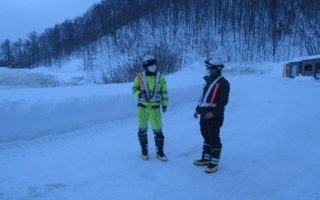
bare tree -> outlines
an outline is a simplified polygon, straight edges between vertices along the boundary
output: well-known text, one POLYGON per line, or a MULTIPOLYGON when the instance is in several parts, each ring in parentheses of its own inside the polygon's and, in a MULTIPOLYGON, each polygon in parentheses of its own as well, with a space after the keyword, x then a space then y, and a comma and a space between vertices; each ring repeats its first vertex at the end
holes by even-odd
POLYGON ((12 65, 13 59, 11 43, 12 42, 8 39, 5 40, 5 41, 1 43, 0 47, 2 58, 0 61, 0 64, 4 66, 8 66, 8 67, 12 65))

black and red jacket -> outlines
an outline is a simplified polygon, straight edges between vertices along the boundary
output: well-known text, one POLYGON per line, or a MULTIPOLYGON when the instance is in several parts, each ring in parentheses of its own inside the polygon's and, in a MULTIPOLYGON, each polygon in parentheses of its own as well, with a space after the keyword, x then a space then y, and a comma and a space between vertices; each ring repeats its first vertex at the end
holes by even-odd
POLYGON ((214 74, 216 75, 206 76, 204 78, 206 82, 206 83, 203 89, 202 95, 201 95, 199 104, 196 108, 197 112, 202 115, 206 113, 211 112, 215 115, 222 114, 224 111, 225 106, 228 104, 230 88, 230 85, 228 81, 223 77, 219 74, 214 74), (215 81, 217 82, 213 85, 212 89, 210 87, 215 81), (210 89, 212 90, 207 94, 207 92, 210 89), (206 93, 208 98, 204 99, 206 95, 206 93))

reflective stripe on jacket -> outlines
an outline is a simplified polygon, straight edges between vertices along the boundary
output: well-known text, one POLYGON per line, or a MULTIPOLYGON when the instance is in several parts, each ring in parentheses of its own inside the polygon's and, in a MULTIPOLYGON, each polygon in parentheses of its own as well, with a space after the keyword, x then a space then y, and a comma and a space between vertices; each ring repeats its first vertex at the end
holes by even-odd
POLYGON ((217 114, 223 113, 225 107, 228 103, 229 98, 230 86, 229 82, 223 77, 221 76, 213 76, 209 77, 205 77, 206 83, 204 86, 200 100, 198 106, 196 107, 196 111, 201 114, 211 112, 216 115, 217 114))
POLYGON ((218 89, 218 85, 217 82, 221 79, 219 78, 223 78, 220 76, 214 80, 209 86, 206 92, 202 94, 198 105, 200 107, 214 107, 217 105, 213 103, 214 101, 214 97, 215 99, 216 92, 212 92, 213 87, 216 86, 214 91, 218 91, 215 89, 218 89), (208 98, 211 93, 213 93, 210 99, 210 101, 208 101, 208 98))
POLYGON ((164 75, 157 71, 155 75, 145 74, 147 73, 143 72, 138 74, 137 75, 134 80, 132 86, 132 90, 134 94, 138 99, 138 103, 143 106, 150 106, 154 107, 159 106, 162 104, 162 106, 168 106, 168 97, 166 81, 164 75), (139 98, 140 94, 141 94, 142 90, 144 90, 148 98, 146 99, 148 100, 139 98))

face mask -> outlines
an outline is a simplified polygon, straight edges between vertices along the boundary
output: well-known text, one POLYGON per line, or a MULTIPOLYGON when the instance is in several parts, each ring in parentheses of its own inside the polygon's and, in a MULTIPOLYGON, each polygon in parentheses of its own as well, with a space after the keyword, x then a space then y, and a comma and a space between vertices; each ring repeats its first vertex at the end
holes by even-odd
POLYGON ((208 69, 207 70, 207 75, 210 75, 208 76, 218 74, 220 71, 217 69, 212 70, 208 69))
POLYGON ((153 66, 149 66, 147 69, 149 72, 154 73, 156 70, 156 65, 151 65, 153 66))

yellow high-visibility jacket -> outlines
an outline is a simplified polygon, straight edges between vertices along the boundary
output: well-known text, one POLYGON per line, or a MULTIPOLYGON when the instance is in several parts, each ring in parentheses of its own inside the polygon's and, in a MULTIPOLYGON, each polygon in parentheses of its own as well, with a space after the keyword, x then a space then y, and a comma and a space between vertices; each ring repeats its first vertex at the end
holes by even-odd
POLYGON ((133 82, 132 87, 132 91, 134 94, 138 99, 138 106, 147 107, 158 107, 161 105, 165 107, 169 106, 168 105, 168 95, 166 81, 164 75, 159 72, 157 72, 153 75, 154 74, 149 74, 145 72, 140 72, 142 73, 138 73, 133 82), (148 98, 144 99, 140 98, 142 92, 145 92, 148 98))

